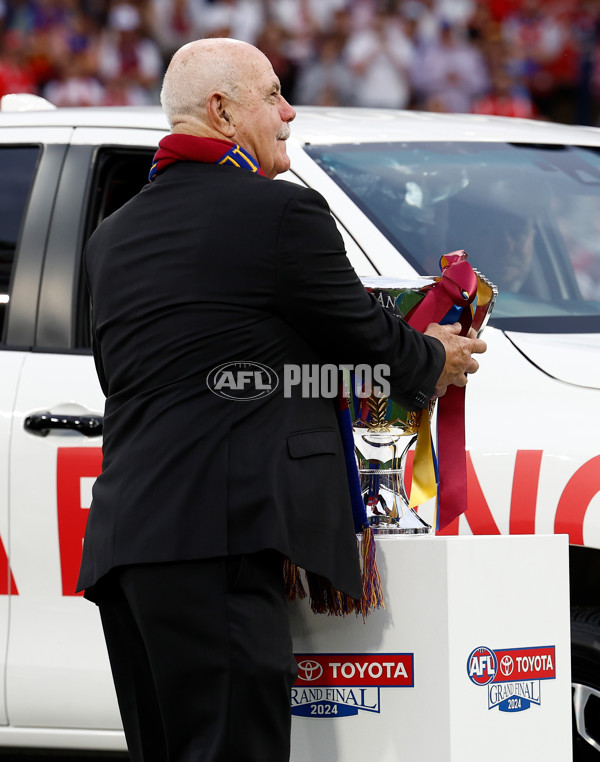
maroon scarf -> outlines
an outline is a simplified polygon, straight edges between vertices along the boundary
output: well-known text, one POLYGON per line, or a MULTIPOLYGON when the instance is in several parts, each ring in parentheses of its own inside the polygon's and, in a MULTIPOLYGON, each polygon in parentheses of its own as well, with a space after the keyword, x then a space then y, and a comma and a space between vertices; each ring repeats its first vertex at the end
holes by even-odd
POLYGON ((257 160, 240 146, 229 141, 213 138, 200 137, 177 133, 165 136, 159 143, 159 148, 155 155, 149 175, 149 181, 152 182, 160 172, 169 165, 178 161, 191 161, 225 165, 227 164, 248 170, 265 176, 260 167, 257 160))

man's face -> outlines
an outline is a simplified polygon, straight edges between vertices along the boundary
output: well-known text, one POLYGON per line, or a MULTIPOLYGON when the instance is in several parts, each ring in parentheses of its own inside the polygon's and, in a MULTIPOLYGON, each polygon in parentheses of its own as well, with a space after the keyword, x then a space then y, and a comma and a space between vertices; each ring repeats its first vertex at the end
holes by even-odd
POLYGON ((295 118, 296 112, 282 96, 279 81, 268 59, 257 51, 255 55, 249 56, 248 75, 245 85, 240 86, 239 94, 233 102, 232 111, 236 132, 233 139, 257 159, 263 172, 271 178, 289 169, 290 163, 286 150, 285 141, 290 133, 289 123, 295 118))
POLYGON ((503 275, 510 291, 518 292, 529 274, 532 265, 534 253, 535 229, 530 221, 523 224, 512 229, 508 229, 505 236, 506 244, 503 275))
POLYGON ((518 292, 529 274, 533 260, 535 248, 535 229, 533 223, 527 219, 499 224, 495 229, 481 230, 477 236, 477 250, 480 256, 481 263, 473 261, 474 266, 479 269, 502 289, 511 292, 518 292))

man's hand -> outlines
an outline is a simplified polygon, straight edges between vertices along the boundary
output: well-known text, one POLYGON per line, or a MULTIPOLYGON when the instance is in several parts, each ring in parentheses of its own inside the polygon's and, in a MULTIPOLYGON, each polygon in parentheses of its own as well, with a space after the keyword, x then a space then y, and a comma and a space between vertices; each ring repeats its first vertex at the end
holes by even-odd
POLYGON ((442 372, 436 384, 435 396, 440 397, 445 394, 448 386, 452 384, 461 387, 467 384, 467 374, 475 373, 480 365, 471 355, 484 353, 488 347, 483 340, 477 338, 474 330, 470 329, 468 336, 464 337, 460 336, 461 325, 457 323, 450 325, 441 325, 433 323, 427 327, 425 334, 435 337, 443 344, 446 352, 446 361, 442 372))

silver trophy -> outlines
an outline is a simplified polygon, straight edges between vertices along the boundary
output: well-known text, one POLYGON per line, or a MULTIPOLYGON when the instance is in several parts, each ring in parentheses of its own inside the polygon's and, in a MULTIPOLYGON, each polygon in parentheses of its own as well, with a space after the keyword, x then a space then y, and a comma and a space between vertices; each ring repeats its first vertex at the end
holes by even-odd
MULTIPOLYGON (((353 419, 353 436, 362 496, 367 512, 368 521, 377 533, 425 534, 431 532, 431 527, 410 507, 404 483, 405 465, 408 452, 416 440, 419 423, 419 415, 402 409, 385 397, 379 397, 375 392, 357 402, 357 410, 353 419), (369 410, 367 419, 363 415, 365 407, 369 410)), ((433 412, 434 402, 429 405, 429 415, 433 412)))
MULTIPOLYGON (((432 527, 422 519, 414 509, 410 508, 405 483, 405 468, 408 453, 417 438, 422 414, 408 411, 386 397, 379 395, 376 388, 360 390, 354 387, 354 394, 350 395, 355 455, 360 479, 361 491, 369 522, 378 534, 426 534, 432 532, 432 527)), ((361 280, 384 307, 403 319, 410 315, 431 287, 441 279, 434 277, 421 277, 408 280, 388 277, 369 277, 361 280)), ((479 335, 488 321, 497 296, 497 287, 475 270, 477 278, 477 301, 472 316, 472 326, 479 335)), ((431 400, 424 414, 432 418, 435 408, 435 400, 431 400)))

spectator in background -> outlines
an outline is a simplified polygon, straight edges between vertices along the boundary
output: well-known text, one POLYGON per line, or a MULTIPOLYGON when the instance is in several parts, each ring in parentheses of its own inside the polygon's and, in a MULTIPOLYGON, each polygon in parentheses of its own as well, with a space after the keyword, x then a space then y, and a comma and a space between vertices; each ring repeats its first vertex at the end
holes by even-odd
POLYGON ((199 17, 201 34, 206 37, 228 37, 254 44, 260 34, 265 22, 263 3, 259 0, 202 0, 195 0, 198 4, 197 10, 199 17))
POLYGON ((0 97, 6 94, 17 92, 37 94, 37 81, 27 59, 27 52, 25 42, 21 35, 15 31, 4 32, 1 40, 0 57, 0 97))
POLYGON ((550 115, 554 107, 553 103, 560 85, 576 78, 576 62, 570 54, 568 28, 556 2, 551 4, 537 0, 522 0, 519 8, 504 19, 502 27, 503 35, 509 46, 513 70, 526 84, 540 112, 544 115, 550 115))
POLYGON ((485 3, 489 9, 491 15, 494 20, 498 22, 502 22, 507 17, 518 9, 522 3, 522 0, 479 0, 479 3, 485 3))
POLYGON ((455 26, 466 27, 470 19, 475 12, 476 4, 475 0, 436 0, 435 5, 435 11, 438 18, 446 20, 450 24, 455 26))
POLYGON ((137 8, 127 3, 119 3, 112 8, 108 20, 108 27, 100 44, 99 53, 99 73, 108 90, 108 104, 113 105, 142 105, 157 102, 157 92, 163 72, 163 60, 158 45, 143 33, 141 25, 141 17, 137 8))
POLYGON ((444 110, 450 112, 469 112, 474 99, 480 96, 487 89, 489 80, 485 61, 477 48, 465 38, 464 30, 456 28, 444 21, 440 28, 439 39, 419 49, 414 57, 411 72, 411 79, 416 97, 418 107, 427 109, 429 105, 435 103, 435 110, 444 110))
POLYGON ((415 47, 424 46, 436 40, 439 32, 439 23, 434 6, 434 0, 401 0, 398 4, 398 12, 404 17, 406 34, 411 39, 415 47))
POLYGON ((344 54, 355 78, 355 105, 365 107, 406 108, 410 100, 409 71, 413 56, 413 47, 404 30, 402 18, 398 15, 387 11, 379 10, 375 15, 370 27, 356 31, 350 38, 344 50, 344 54))
POLYGON ((282 92, 289 94, 294 91, 295 84, 298 67, 296 63, 288 53, 289 47, 289 37, 284 28, 276 20, 268 19, 256 42, 256 46, 269 59, 274 71, 280 80, 282 92))
POLYGON ((49 7, 38 7, 36 3, 30 2, 23 2, 18 4, 12 16, 9 29, 18 35, 24 50, 25 61, 23 65, 35 80, 39 93, 46 83, 56 76, 57 62, 63 50, 60 40, 60 22, 63 17, 57 13, 52 14, 49 7))
POLYGON ((344 7, 335 11, 332 17, 331 23, 324 34, 327 36, 335 37, 340 51, 343 50, 352 32, 352 16, 349 7, 344 7))
POLYGON ((340 49, 340 39, 335 35, 324 35, 320 41, 315 59, 307 64, 299 75, 294 92, 294 102, 299 105, 336 106, 349 106, 354 104, 354 80, 340 49))
POLYGON ((527 91, 523 88, 518 88, 513 78, 504 68, 499 67, 492 71, 490 79, 490 88, 487 93, 474 101, 472 108, 473 113, 511 117, 534 118, 534 110, 532 101, 527 91))
POLYGON ((354 5, 343 0, 266 0, 269 14, 280 23, 293 38, 304 31, 312 35, 325 32, 331 28, 336 12, 348 6, 354 5))
POLYGON ((573 17, 570 21, 569 25, 578 55, 578 67, 576 85, 576 92, 574 98, 574 107, 573 122, 580 124, 598 124, 598 99, 593 91, 592 82, 594 67, 594 50, 597 44, 600 30, 600 18, 597 0, 586 0, 578 3, 573 17))
POLYGON ((472 13, 464 26, 467 35, 471 42, 478 46, 484 58, 487 58, 487 49, 489 45, 495 45, 501 36, 501 28, 499 22, 493 18, 489 5, 481 0, 475 6, 472 13))
POLYGON ((105 105, 106 101, 105 89, 89 67, 89 58, 84 51, 72 51, 63 60, 56 79, 50 81, 43 89, 43 96, 57 107, 84 107, 105 105))
MULTIPOLYGON (((268 11, 268 17, 267 24, 263 33, 259 39, 258 47, 270 58, 273 46, 264 41, 273 35, 273 30, 278 30, 282 40, 285 40, 285 50, 279 44, 278 55, 285 58, 289 61, 293 71, 292 81, 289 77, 281 82, 284 93, 286 85, 293 88, 293 82, 297 71, 305 66, 313 57, 315 53, 315 41, 319 33, 320 28, 318 20, 319 5, 307 0, 266 0, 268 11)), ((273 68, 280 78, 282 69, 279 64, 273 68)), ((328 0, 323 0, 321 13, 328 8, 328 0)))
POLYGON ((150 22, 150 28, 153 38, 159 47, 163 60, 163 68, 167 66, 173 53, 189 40, 200 36, 200 22, 197 4, 192 0, 151 0, 149 8, 150 22))

